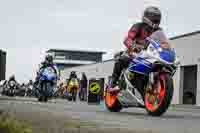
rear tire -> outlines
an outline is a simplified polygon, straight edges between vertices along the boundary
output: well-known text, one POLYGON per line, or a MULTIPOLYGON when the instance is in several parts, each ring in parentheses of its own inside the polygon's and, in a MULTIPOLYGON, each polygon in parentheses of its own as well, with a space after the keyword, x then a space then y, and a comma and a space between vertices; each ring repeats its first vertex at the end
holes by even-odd
POLYGON ((164 98, 160 105, 156 110, 152 111, 149 110, 146 105, 146 101, 145 99, 145 103, 146 111, 147 111, 149 115, 154 116, 160 116, 167 111, 168 108, 171 102, 173 95, 174 88, 173 84, 173 80, 171 76, 169 74, 165 73, 166 74, 162 74, 162 75, 164 79, 163 79, 165 90, 164 98))
POLYGON ((107 108, 110 112, 120 112, 122 109, 122 107, 118 100, 116 100, 114 104, 112 105, 114 106, 109 107, 105 102, 105 104, 107 108))
POLYGON ((108 93, 106 88, 105 99, 105 104, 107 109, 111 112, 120 112, 122 110, 122 106, 116 97, 118 93, 114 94, 110 94, 109 91, 108 93), (110 100, 109 102, 110 99, 114 99, 113 100, 112 104, 109 104, 110 100))

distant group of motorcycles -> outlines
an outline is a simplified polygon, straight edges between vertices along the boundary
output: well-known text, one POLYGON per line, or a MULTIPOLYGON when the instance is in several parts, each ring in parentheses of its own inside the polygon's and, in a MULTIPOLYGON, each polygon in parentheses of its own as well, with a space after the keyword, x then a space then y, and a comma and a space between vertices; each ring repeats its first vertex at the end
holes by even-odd
POLYGON ((82 97, 85 94, 80 94, 83 92, 81 92, 79 80, 77 78, 73 78, 69 81, 68 85, 64 83, 57 84, 56 80, 56 76, 52 73, 53 71, 48 68, 41 75, 40 80, 34 82, 30 82, 26 84, 22 83, 23 84, 20 84, 15 81, 11 80, 12 81, 6 81, 8 80, 1 81, 0 87, 1 93, 1 95, 13 97, 15 96, 24 97, 34 97, 38 98, 38 101, 42 102, 46 102, 49 100, 47 99, 56 98, 61 98, 66 99, 70 101, 76 101, 77 99, 77 97, 78 95, 81 101, 85 101, 87 99, 82 97), (78 93, 79 91, 79 95, 78 93))
POLYGON ((14 81, 8 81, 4 80, 0 86, 1 90, 1 94, 3 95, 10 96, 20 96, 25 97, 30 96, 28 97, 34 96, 33 93, 33 85, 29 84, 25 85, 24 83, 20 85, 20 84, 14 81))

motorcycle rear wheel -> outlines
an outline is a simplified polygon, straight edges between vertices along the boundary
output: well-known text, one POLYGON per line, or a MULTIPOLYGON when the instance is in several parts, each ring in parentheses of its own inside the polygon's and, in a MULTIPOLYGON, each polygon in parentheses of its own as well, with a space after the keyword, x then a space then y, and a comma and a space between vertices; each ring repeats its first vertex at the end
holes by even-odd
POLYGON ((112 94, 107 91, 107 88, 105 94, 105 95, 104 99, 105 97, 105 104, 107 109, 111 112, 120 112, 122 110, 122 106, 118 100, 117 97, 117 92, 116 94, 112 94))

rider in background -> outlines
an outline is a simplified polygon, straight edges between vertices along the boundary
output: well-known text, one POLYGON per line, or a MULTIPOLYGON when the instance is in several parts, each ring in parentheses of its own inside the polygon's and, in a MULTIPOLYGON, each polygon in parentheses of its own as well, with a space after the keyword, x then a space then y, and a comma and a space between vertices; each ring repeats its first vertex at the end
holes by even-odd
POLYGON ((43 71, 45 68, 49 67, 53 68, 54 72, 56 73, 57 77, 59 77, 58 74, 58 70, 56 66, 53 62, 53 56, 49 55, 45 56, 45 61, 41 62, 41 64, 38 73, 37 71, 36 82, 35 80, 36 84, 39 80, 40 75, 43 71))
POLYGON ((33 85, 33 81, 32 80, 29 80, 28 84, 27 82, 27 86, 33 85))
MULTIPOLYGON (((87 81, 88 83, 87 77, 84 71, 82 74, 81 82, 82 90, 83 88, 85 92, 85 89, 87 89, 87 81)), ((87 91, 88 90, 86 90, 86 91, 87 91)))
POLYGON ((45 61, 43 62, 41 62, 41 68, 40 66, 39 71, 41 71, 48 67, 52 67, 55 71, 56 75, 57 73, 57 69, 54 63, 53 62, 53 56, 49 55, 48 54, 45 58, 45 61))
POLYGON ((80 83, 80 87, 79 96, 84 96, 79 98, 83 98, 80 100, 86 100, 87 98, 87 87, 88 83, 87 85, 88 82, 87 77, 85 73, 86 72, 82 72, 82 75, 80 83))
POLYGON ((17 82, 15 78, 15 75, 11 75, 8 81, 8 83, 9 85, 11 81, 14 81, 17 85, 17 82))
POLYGON ((72 78, 78 79, 78 81, 79 81, 78 77, 75 71, 72 71, 70 74, 67 84, 67 87, 69 83, 72 78))
POLYGON ((153 33, 158 30, 163 30, 159 27, 161 20, 161 12, 157 7, 152 6, 148 7, 144 10, 144 11, 142 19, 142 22, 134 24, 131 28, 128 33, 128 36, 125 38, 124 43, 127 49, 128 53, 127 55, 122 55, 120 51, 120 57, 116 60, 113 71, 111 82, 111 91, 117 91, 121 88, 118 87, 118 83, 117 83, 122 70, 127 67, 128 67, 130 57, 133 56, 132 53, 139 53, 141 50, 146 48, 145 38, 150 36, 153 33))
POLYGON ((11 75, 7 83, 8 83, 9 86, 10 84, 10 82, 13 81, 15 82, 16 88, 17 89, 21 88, 20 87, 20 85, 17 81, 15 77, 15 75, 11 75))

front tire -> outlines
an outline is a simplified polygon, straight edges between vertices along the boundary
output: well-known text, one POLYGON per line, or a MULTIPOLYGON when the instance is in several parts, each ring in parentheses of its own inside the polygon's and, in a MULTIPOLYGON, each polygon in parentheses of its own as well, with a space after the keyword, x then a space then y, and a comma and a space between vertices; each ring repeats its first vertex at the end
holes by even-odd
POLYGON ((76 93, 77 95, 76 91, 74 91, 73 96, 73 100, 75 103, 76 100, 76 95, 77 97, 76 93))
POLYGON ((44 102, 48 102, 48 97, 46 95, 44 98, 44 102))
MULTIPOLYGON (((163 73, 159 75, 159 85, 160 83, 159 90, 162 92, 160 92, 158 97, 161 98, 158 100, 154 95, 152 99, 156 99, 154 103, 150 102, 150 97, 152 97, 152 94, 148 93, 150 92, 145 91, 145 103, 146 111, 147 111, 149 115, 154 116, 160 116, 167 111, 168 108, 171 102, 173 95, 174 88, 173 84, 173 80, 171 76, 167 73, 163 73)), ((155 93, 155 90, 154 91, 155 93)))
POLYGON ((41 102, 43 101, 43 96, 39 96, 38 101, 41 102))
POLYGON ((69 98, 68 96, 68 101, 72 101, 72 96, 70 96, 69 98))

